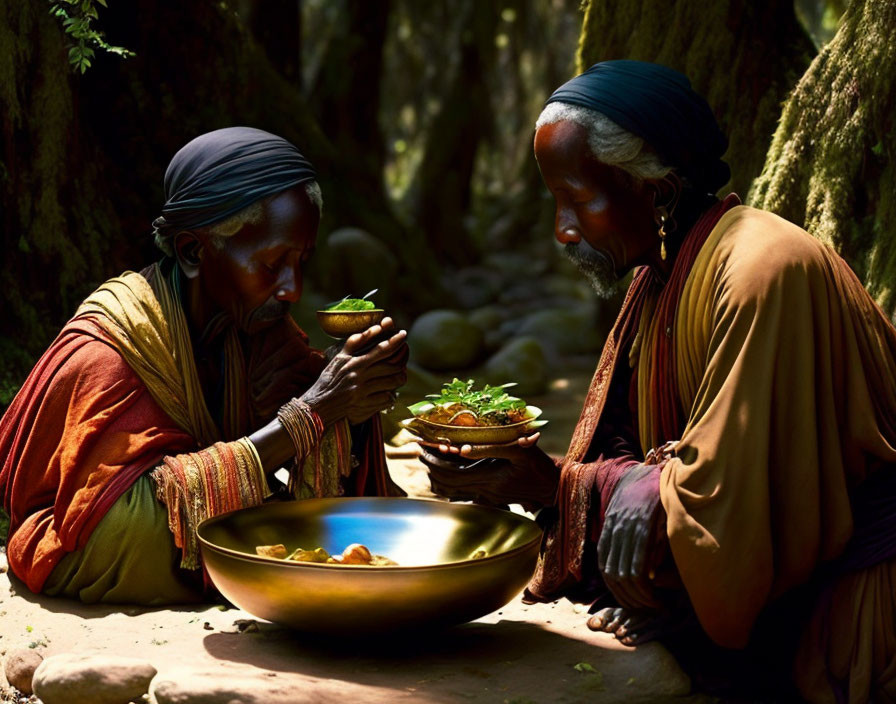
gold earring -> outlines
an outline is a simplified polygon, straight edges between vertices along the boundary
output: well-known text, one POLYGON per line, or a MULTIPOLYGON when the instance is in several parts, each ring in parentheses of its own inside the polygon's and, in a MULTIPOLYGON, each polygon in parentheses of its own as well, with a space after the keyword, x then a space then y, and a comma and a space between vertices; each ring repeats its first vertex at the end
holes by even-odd
POLYGON ((658 234, 661 241, 660 251, 661 259, 666 261, 667 255, 665 240, 667 233, 665 228, 668 217, 666 210, 663 206, 657 209, 659 224, 658 234))

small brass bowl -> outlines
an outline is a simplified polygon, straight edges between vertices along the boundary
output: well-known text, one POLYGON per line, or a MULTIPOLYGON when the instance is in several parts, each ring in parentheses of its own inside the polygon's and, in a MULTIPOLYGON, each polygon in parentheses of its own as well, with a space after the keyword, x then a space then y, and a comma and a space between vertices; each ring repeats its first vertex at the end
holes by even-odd
POLYGON ((347 338, 353 334, 359 333, 380 322, 385 316, 385 311, 380 308, 360 311, 329 311, 323 310, 316 313, 319 326, 327 335, 339 339, 347 338))
POLYGON ((464 623, 496 610, 512 599, 526 585, 534 570, 542 533, 536 522, 525 517, 490 507, 408 498, 332 498, 266 504, 214 517, 199 524, 198 535, 205 565, 215 586, 231 602, 255 616, 306 631, 333 634, 375 633, 464 623), (373 552, 398 561, 398 566, 377 567, 294 562, 256 555, 255 546, 282 543, 287 549, 320 547, 337 555, 351 543, 363 543, 373 552))
POLYGON ((503 444, 510 443, 522 436, 528 434, 545 425, 547 421, 536 420, 542 411, 534 406, 527 406, 528 419, 511 424, 499 426, 459 426, 440 424, 416 417, 401 421, 400 425, 423 440, 434 443, 446 442, 456 445, 466 444, 477 445, 503 444))

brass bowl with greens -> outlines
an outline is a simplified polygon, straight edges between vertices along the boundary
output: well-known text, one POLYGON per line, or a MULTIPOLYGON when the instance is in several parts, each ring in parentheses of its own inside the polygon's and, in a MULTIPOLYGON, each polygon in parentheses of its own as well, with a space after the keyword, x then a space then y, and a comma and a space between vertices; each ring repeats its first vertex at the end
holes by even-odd
POLYGON ((365 299, 347 297, 324 310, 317 311, 318 324, 327 335, 339 339, 346 338, 353 334, 359 333, 380 322, 385 316, 385 310, 377 308, 373 302, 365 299))
POLYGON ((444 385, 439 394, 430 394, 422 401, 407 407, 414 417, 402 421, 401 425, 425 441, 436 443, 487 445, 511 443, 521 436, 532 433, 548 422, 538 419, 542 411, 507 393, 507 389, 516 385, 512 383, 495 386, 486 385, 481 389, 476 390, 474 380, 463 381, 456 379, 444 385))

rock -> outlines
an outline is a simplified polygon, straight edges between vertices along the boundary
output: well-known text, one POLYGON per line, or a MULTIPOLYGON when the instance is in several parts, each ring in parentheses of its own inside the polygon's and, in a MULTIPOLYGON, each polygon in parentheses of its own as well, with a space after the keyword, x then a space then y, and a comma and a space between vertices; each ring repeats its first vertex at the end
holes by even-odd
POLYGON ((151 679, 156 675, 156 669, 147 660, 96 653, 79 654, 69 653, 47 657, 35 671, 32 682, 34 693, 46 704, 121 704, 139 698, 148 691, 151 679))
POLYGON ((485 305, 469 312, 467 317, 470 323, 477 327, 485 333, 500 326, 504 322, 507 317, 506 310, 500 306, 490 305, 485 305))
MULTIPOLYGON (((294 679, 288 684, 278 682, 273 673, 255 674, 237 674, 227 671, 190 671, 186 669, 162 673, 153 680, 150 689, 150 701, 154 704, 310 704, 334 704, 349 701, 371 701, 363 696, 371 694, 370 690, 345 681, 337 686, 326 687, 321 681, 311 677, 298 685, 294 679)), ((388 695, 373 698, 378 702, 387 701, 388 695)))
POLYGON ((517 386, 513 388, 512 393, 520 396, 533 395, 545 392, 548 382, 548 373, 546 357, 542 344, 537 339, 530 337, 519 337, 511 340, 490 358, 485 364, 484 371, 486 381, 491 384, 498 384, 516 381, 517 386))
POLYGON ((482 267, 468 267, 445 277, 445 287, 453 296, 458 306, 467 310, 483 306, 494 300, 499 294, 502 287, 502 275, 498 271, 482 267))
POLYGON ((508 312, 504 307, 489 305, 471 311, 468 315, 468 320, 483 332, 484 348, 489 352, 494 352, 509 338, 501 330, 508 317, 508 312))
POLYGON ((425 369, 438 370, 462 369, 470 366, 477 361, 482 351, 483 337, 481 330, 469 322, 463 314, 450 310, 434 310, 421 315, 412 325, 408 335, 408 342, 413 360, 425 369))
POLYGON ((30 696, 33 692, 32 681, 34 673, 43 660, 42 654, 36 649, 21 648, 11 650, 6 654, 4 662, 4 669, 7 681, 14 687, 23 693, 30 696))
POLYGON ((588 303, 579 303, 562 309, 557 308, 533 312, 522 321, 516 331, 516 335, 534 337, 540 340, 549 351, 562 354, 579 354, 599 350, 605 338, 596 321, 596 314, 594 306, 588 303))
POLYGON ((376 287, 380 290, 371 298, 379 307, 388 308, 391 294, 391 284, 395 279, 398 269, 398 260, 386 245, 368 232, 357 228, 341 228, 332 232, 327 239, 326 257, 328 274, 327 292, 335 292, 337 299, 345 295, 360 297, 376 287))

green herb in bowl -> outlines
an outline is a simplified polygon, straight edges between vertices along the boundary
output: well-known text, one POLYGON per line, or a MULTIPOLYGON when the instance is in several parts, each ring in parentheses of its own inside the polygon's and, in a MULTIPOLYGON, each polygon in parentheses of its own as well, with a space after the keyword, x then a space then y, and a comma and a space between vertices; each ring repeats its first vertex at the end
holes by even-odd
POLYGON ((353 298, 346 298, 331 306, 326 309, 328 311, 363 311, 376 309, 376 305, 371 301, 363 299, 353 298))
POLYGON ((366 294, 361 298, 351 298, 347 296, 340 301, 331 305, 324 310, 317 311, 317 319, 322 330, 329 335, 337 339, 344 339, 353 334, 359 333, 380 322, 385 316, 385 311, 377 306, 367 298, 376 293, 378 289, 374 289, 366 294))
POLYGON ((522 400, 507 393, 507 389, 516 385, 512 383, 495 386, 486 385, 480 389, 476 389, 474 380, 463 381, 456 379, 445 384, 439 394, 430 394, 422 401, 407 407, 415 417, 402 422, 403 427, 429 441, 467 442, 478 444, 496 444, 509 442, 522 435, 533 432, 547 422, 537 419, 541 412, 537 407, 528 405, 522 400))

